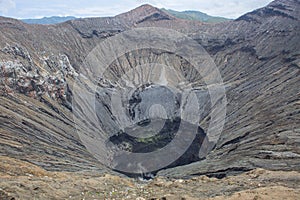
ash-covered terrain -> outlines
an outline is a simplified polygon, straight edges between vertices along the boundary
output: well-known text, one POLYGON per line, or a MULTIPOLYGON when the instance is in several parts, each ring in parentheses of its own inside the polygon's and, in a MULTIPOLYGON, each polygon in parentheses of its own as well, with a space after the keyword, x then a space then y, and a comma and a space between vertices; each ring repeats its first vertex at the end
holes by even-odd
MULTIPOLYGON (((3 163, 7 158, 27 162, 48 171, 77 173, 83 171, 87 173, 125 175, 112 170, 95 158, 82 141, 81 135, 91 134, 97 131, 94 122, 85 117, 79 112, 74 112, 74 108, 86 111, 89 107, 84 102, 85 95, 75 101, 73 97, 81 92, 90 91, 94 80, 98 78, 85 62, 90 53, 99 43, 130 30, 141 28, 167 28, 186 35, 204 48, 213 60, 223 80, 227 100, 225 125, 218 141, 212 145, 205 140, 210 119, 209 113, 215 108, 210 105, 209 96, 201 78, 195 72, 192 66, 173 53, 155 49, 145 49, 133 51, 118 58, 111 66, 105 77, 99 81, 96 105, 101 128, 112 135, 109 140, 117 147, 130 152, 147 152, 161 148, 173 139, 180 122, 177 110, 179 96, 172 96, 164 87, 144 85, 134 92, 131 100, 128 105, 128 114, 137 125, 119 131, 114 123, 121 119, 113 117, 112 107, 105 104, 111 97, 111 91, 117 87, 127 89, 121 85, 116 86, 116 77, 120 77, 127 69, 155 62, 173 66, 177 73, 190 80, 193 84, 194 90, 204 110, 196 127, 197 133, 191 146, 183 155, 171 164, 157 170, 152 174, 161 177, 182 179, 206 175, 210 177, 222 178, 260 168, 268 170, 300 171, 300 22, 300 0, 275 0, 267 6, 244 15, 233 21, 211 24, 179 19, 149 5, 144 5, 126 13, 114 17, 77 19, 54 25, 32 25, 10 18, 0 17, 0 153, 3 163), (150 136, 152 130, 142 128, 148 125, 150 119, 145 119, 143 110, 149 108, 152 101, 166 106, 168 120, 161 130, 160 135, 142 139, 137 139, 129 135, 149 131, 150 136), (213 150, 203 157, 199 156, 199 150, 202 144, 213 150)), ((161 81, 176 85, 178 80, 171 73, 166 73, 161 81)), ((1 184, 0 197, 6 198, 11 189, 10 185, 1 184)), ((246 188, 239 187, 227 191, 226 195, 246 188)), ((7 174, 7 168, 3 168, 5 172, 0 182, 6 182, 7 174)), ((151 66, 148 70, 135 72, 142 75, 152 71, 151 66)), ((153 77, 160 80, 162 72, 158 71, 153 77)), ((151 121, 161 127, 161 121, 151 121)))

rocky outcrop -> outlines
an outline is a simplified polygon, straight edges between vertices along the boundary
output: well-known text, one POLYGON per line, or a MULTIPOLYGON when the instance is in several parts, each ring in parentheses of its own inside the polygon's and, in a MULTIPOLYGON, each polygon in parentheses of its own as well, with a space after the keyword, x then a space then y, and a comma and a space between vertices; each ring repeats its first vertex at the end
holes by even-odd
POLYGON ((256 22, 258 23, 262 21, 260 20, 264 18, 277 17, 288 18, 294 20, 298 20, 299 15, 299 11, 297 10, 297 6, 294 5, 300 4, 298 0, 279 0, 274 2, 273 2, 266 7, 261 9, 256 10, 240 17, 236 20, 238 21, 242 20, 250 22, 256 22))

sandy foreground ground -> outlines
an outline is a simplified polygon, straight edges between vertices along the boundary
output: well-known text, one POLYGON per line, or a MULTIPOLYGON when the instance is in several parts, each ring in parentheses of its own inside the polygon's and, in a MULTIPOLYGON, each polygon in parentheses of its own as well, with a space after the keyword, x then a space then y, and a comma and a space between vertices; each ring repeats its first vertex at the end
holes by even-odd
POLYGON ((229 200, 235 200, 239 199, 246 200, 254 200, 265 199, 267 200, 300 199, 300 172, 269 171, 262 169, 257 169, 235 176, 226 177, 222 179, 210 178, 206 176, 200 176, 189 179, 167 179, 160 177, 147 181, 127 178, 93 172, 49 172, 27 162, 22 161, 6 157, 0 156, 0 200, 35 199, 75 199, 96 200, 110 199, 157 200, 190 200, 199 199, 220 200, 224 199, 229 200))

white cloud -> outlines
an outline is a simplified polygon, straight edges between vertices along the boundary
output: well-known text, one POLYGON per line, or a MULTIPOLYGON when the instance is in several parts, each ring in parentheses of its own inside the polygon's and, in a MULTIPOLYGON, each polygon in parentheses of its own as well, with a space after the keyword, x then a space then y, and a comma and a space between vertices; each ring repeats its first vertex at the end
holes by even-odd
POLYGON ((8 13, 9 10, 15 8, 16 6, 16 2, 15 4, 14 0, 0 0, 0 14, 4 14, 8 13))
POLYGON ((119 6, 121 5, 117 5, 115 6, 105 6, 88 7, 72 9, 69 11, 69 15, 81 17, 86 17, 103 16, 101 17, 108 16, 114 16, 128 10, 126 8, 119 6), (117 12, 120 11, 122 12, 117 12))

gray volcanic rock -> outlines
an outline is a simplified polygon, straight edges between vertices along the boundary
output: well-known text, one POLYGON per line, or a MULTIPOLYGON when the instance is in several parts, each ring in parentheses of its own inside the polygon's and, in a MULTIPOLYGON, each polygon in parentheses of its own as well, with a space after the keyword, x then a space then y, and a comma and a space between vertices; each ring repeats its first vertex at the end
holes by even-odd
MULTIPOLYGON (((79 115, 73 115, 72 107, 74 91, 92 91, 91 82, 97 77, 84 77, 80 70, 86 57, 97 44, 105 39, 136 27, 161 27, 173 29, 186 34, 203 46, 212 57, 222 76, 226 88, 227 106, 227 117, 223 132, 215 148, 205 159, 188 165, 162 170, 157 174, 170 177, 185 177, 203 174, 220 177, 253 169, 258 167, 278 170, 300 170, 300 97, 300 49, 299 0, 276 0, 266 7, 247 14, 234 21, 217 24, 207 24, 175 18, 149 5, 145 5, 127 13, 108 18, 77 19, 56 25, 29 25, 13 19, 0 17, 0 64, 1 68, 0 97, 0 154, 29 161, 49 170, 64 170, 69 171, 87 169, 96 169, 101 170, 106 168, 89 153, 82 143, 78 134, 92 134, 96 129, 94 122, 79 115), (78 88, 74 88, 73 83, 79 79, 78 88), (74 126, 74 118, 81 122, 74 126)), ((119 87, 116 83, 116 76, 132 66, 142 65, 154 61, 173 65, 179 73, 194 80, 196 94, 203 104, 203 112, 199 126, 206 134, 210 116, 211 107, 207 89, 203 87, 203 83, 189 64, 183 62, 181 58, 168 52, 162 52, 155 50, 143 50, 126 54, 112 64, 112 70, 108 72, 110 79, 102 79, 97 83, 101 92, 99 96, 101 112, 99 110, 100 117, 107 116, 103 125, 110 130, 112 135, 118 132, 120 118, 108 118, 112 109, 104 103, 110 99, 112 93, 107 92, 119 87)), ((144 117, 142 110, 151 102, 148 96, 155 95, 153 99, 163 103, 166 99, 158 96, 159 89, 148 92, 137 92, 145 99, 142 103, 132 102, 130 110, 136 123, 144 117)), ((170 106, 167 113, 176 116, 176 107, 170 106)), ((168 82, 176 83, 177 79, 172 74, 167 76, 168 82)), ((78 107, 84 109, 87 105, 79 103, 78 107)), ((131 127, 134 131, 137 127, 131 127)), ((89 71, 88 67, 83 69, 89 71)))
POLYGON ((300 39, 299 12, 300 5, 299 1, 275 1, 268 6, 241 17, 234 22, 226 24, 222 27, 218 26, 211 26, 202 32, 193 35, 213 55, 227 85, 226 94, 228 102, 227 111, 227 120, 223 132, 216 148, 205 160, 183 167, 161 171, 159 175, 179 177, 188 175, 207 174, 218 177, 259 167, 273 169, 299 170, 299 143, 300 139, 299 124, 299 112, 300 108, 299 101, 299 80, 299 43, 300 39), (203 37, 202 33, 206 34, 207 32, 214 33, 203 37), (248 20, 249 16, 258 20, 248 20), (281 11, 287 14, 282 16, 281 11))

